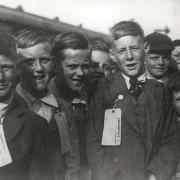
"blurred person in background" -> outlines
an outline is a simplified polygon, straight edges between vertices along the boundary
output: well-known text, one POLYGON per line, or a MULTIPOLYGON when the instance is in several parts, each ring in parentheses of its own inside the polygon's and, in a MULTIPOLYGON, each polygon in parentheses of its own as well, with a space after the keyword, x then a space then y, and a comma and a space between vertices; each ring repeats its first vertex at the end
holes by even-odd
MULTIPOLYGON (((177 117, 178 124, 179 130, 179 135, 180 133, 180 71, 177 71, 171 75, 168 80, 167 85, 167 86, 170 91, 172 95, 173 105, 175 109, 177 117)), ((175 170, 175 177, 174 177, 170 180, 180 180, 180 159, 177 166, 177 168, 175 170)))
POLYGON ((174 40, 173 43, 175 47, 173 51, 171 52, 171 56, 173 60, 177 63, 178 69, 179 71, 180 69, 180 40, 178 39, 176 40, 174 40))
POLYGON ((89 93, 90 99, 94 94, 94 93, 96 90, 99 80, 104 77, 108 77, 111 73, 111 62, 112 62, 109 55, 110 51, 108 45, 102 41, 98 40, 95 40, 90 42, 91 48, 92 49, 91 58, 92 63, 91 64, 91 71, 89 83, 90 88, 89 89, 89 93))
POLYGON ((92 54, 91 52, 92 68, 92 80, 95 84, 96 83, 103 77, 106 77, 110 75, 111 74, 110 63, 109 50, 108 45, 101 41, 95 40, 97 41, 93 41, 89 42, 91 43, 92 54))

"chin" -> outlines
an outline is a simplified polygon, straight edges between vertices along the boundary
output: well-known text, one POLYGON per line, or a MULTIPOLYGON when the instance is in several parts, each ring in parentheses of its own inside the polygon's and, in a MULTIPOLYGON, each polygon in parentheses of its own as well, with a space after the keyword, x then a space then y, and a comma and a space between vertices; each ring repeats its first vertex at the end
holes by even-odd
POLYGON ((77 92, 82 91, 80 90, 84 87, 82 86, 80 87, 71 87, 71 90, 75 92, 77 92))
POLYGON ((46 86, 41 86, 34 88, 38 91, 43 91, 48 87, 46 86))

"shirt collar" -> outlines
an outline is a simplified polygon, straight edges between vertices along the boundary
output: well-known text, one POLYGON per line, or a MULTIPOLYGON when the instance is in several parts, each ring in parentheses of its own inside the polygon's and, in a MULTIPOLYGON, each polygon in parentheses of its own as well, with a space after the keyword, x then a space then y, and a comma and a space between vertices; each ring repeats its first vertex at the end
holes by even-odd
POLYGON ((80 103, 86 105, 86 101, 78 98, 74 98, 71 102, 73 104, 79 104, 80 103))
MULTIPOLYGON (((141 75, 137 78, 139 83, 145 83, 148 78, 147 79, 146 73, 145 73, 141 75)), ((131 78, 125 75, 126 74, 121 73, 125 80, 126 84, 129 90, 130 86, 130 82, 129 84, 130 79, 131 78)))
POLYGON ((165 83, 163 82, 167 81, 167 77, 162 78, 158 79, 157 79, 151 75, 147 70, 144 74, 146 77, 146 79, 153 79, 161 83, 165 83))
POLYGON ((53 96, 53 92, 52 94, 49 90, 47 95, 48 96, 46 96, 42 98, 41 97, 41 101, 42 101, 47 104, 51 106, 58 107, 58 104, 56 99, 54 95, 53 96))
POLYGON ((12 94, 9 98, 2 102, 0 102, 0 111, 5 110, 9 104, 11 104, 13 97, 13 96, 12 94))
POLYGON ((125 74, 121 73, 125 80, 125 82, 127 86, 128 90, 130 87, 130 82, 129 84, 130 77, 126 76, 125 74))
POLYGON ((56 99, 54 95, 48 90, 48 92, 46 96, 40 99, 37 99, 34 97, 21 87, 21 84, 18 84, 16 88, 17 93, 25 100, 29 108, 30 107, 32 106, 34 102, 38 101, 38 100, 51 106, 58 107, 58 104, 56 99))

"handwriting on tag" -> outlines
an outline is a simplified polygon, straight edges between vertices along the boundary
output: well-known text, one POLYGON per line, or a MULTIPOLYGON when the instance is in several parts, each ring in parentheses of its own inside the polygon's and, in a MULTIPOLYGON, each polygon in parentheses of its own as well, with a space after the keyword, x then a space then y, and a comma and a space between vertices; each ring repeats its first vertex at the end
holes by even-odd
POLYGON ((12 159, 7 145, 5 137, 3 127, 1 123, 0 125, 0 167, 4 166, 8 164, 12 163, 12 159))
POLYGON ((120 145, 121 143, 121 109, 119 108, 115 109, 108 109, 105 111, 104 122, 104 126, 102 140, 101 145, 112 145, 110 146, 120 145))

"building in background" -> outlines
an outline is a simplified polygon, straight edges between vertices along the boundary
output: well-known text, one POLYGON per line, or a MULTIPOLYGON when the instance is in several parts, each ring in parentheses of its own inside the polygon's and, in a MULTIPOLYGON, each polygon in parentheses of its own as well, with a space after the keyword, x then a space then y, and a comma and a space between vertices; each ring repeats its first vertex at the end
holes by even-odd
POLYGON ((53 19, 51 19, 40 16, 25 12, 21 6, 19 6, 15 9, 3 6, 0 6, 0 31, 3 31, 13 33, 13 34, 22 29, 26 28, 37 29, 45 31, 46 33, 52 37, 56 34, 65 32, 76 31, 81 33, 86 36, 90 39, 97 39, 102 40, 108 43, 109 43, 109 39, 108 35, 90 30, 83 28, 82 25, 76 26, 59 21, 59 20, 58 16, 53 19))

